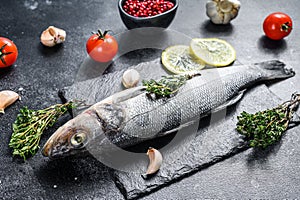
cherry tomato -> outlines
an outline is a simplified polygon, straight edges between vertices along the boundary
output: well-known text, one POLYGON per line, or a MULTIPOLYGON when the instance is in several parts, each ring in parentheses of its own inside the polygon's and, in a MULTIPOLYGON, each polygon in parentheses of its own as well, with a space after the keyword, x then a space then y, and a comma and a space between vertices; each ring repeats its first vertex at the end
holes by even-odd
POLYGON ((0 37, 0 68, 8 67, 14 64, 17 59, 18 55, 18 51, 16 45, 10 40, 6 38, 2 37, 0 37))
POLYGON ((264 20, 263 27, 263 29, 267 37, 273 40, 279 40, 289 35, 292 30, 292 21, 290 17, 286 14, 280 12, 276 12, 271 14, 264 20))
POLYGON ((118 51, 118 44, 115 38, 107 33, 109 31, 105 31, 103 34, 99 29, 98 33, 93 34, 88 40, 86 44, 86 48, 89 55, 92 59, 98 62, 107 62, 112 60, 117 53, 118 51))

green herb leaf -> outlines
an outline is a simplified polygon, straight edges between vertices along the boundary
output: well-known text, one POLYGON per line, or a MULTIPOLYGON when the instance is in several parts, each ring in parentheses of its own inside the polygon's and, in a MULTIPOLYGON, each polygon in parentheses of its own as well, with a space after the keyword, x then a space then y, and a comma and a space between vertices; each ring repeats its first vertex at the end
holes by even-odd
POLYGON ((53 126, 60 116, 61 116, 69 109, 73 108, 74 106, 73 102, 69 102, 65 104, 58 104, 42 110, 32 110, 25 107, 21 109, 13 125, 13 133, 9 145, 13 150, 13 155, 22 157, 25 160, 31 156, 35 155, 39 148, 39 144, 43 131, 49 127, 53 126))
POLYGON ((282 134, 286 131, 295 111, 300 103, 300 94, 294 94, 291 100, 284 103, 274 108, 263 111, 258 112, 254 114, 250 114, 244 111, 238 117, 237 130, 240 134, 244 135, 249 142, 250 147, 258 147, 265 148, 277 142, 281 139, 282 134))
POLYGON ((149 96, 153 93, 156 97, 157 98, 169 97, 177 92, 181 86, 182 87, 186 82, 186 81, 196 76, 200 75, 201 74, 196 74, 194 75, 177 75, 167 76, 163 76, 161 80, 157 81, 156 81, 152 79, 148 81, 143 80, 142 82, 145 87, 146 85, 146 91, 148 92, 149 96))

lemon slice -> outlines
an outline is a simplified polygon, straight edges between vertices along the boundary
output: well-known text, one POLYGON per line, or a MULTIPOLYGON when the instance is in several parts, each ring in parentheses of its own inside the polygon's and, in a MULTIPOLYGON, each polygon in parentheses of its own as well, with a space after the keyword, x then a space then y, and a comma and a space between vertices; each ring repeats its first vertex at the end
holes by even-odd
POLYGON ((206 64, 202 61, 193 57, 190 53, 190 51, 189 46, 181 45, 177 45, 175 46, 171 46, 165 49, 162 53, 161 60, 162 60, 162 64, 171 72, 176 73, 174 74, 192 73, 196 72, 204 68, 206 64))
POLYGON ((227 42, 224 40, 219 39, 215 38, 193 38, 191 42, 190 47, 191 53, 197 58, 209 65, 219 67, 228 65, 235 61, 236 57, 236 52, 234 48, 227 42))

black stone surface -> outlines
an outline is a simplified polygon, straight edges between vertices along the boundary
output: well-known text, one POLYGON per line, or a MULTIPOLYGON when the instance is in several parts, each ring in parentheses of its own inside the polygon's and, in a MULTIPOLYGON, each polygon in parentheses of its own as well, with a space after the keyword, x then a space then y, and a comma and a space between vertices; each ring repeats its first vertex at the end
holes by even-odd
MULTIPOLYGON (((52 162, 38 154, 34 157, 25 162, 17 158, 13 159, 8 144, 11 133, 11 124, 22 106, 38 109, 60 102, 57 92, 61 88, 71 85, 76 81, 80 64, 86 59, 85 44, 91 32, 99 27, 113 30, 117 34, 127 30, 122 23, 117 10, 117 1, 92 0, 82 1, 76 0, 72 1, 28 0, 12 1, 0 0, 0 35, 11 39, 17 44, 19 51, 19 58, 14 66, 5 70, 0 70, 0 90, 7 89, 18 91, 22 96, 22 101, 16 103, 6 110, 6 114, 0 116, 0 199, 122 199, 123 197, 110 178, 110 172, 96 160, 90 157, 84 158, 71 158, 64 160, 52 162), (67 31, 67 40, 64 44, 51 49, 43 47, 39 42, 40 33, 51 24, 63 28, 67 31)), ((296 72, 295 77, 271 86, 270 90, 282 99, 289 99, 292 92, 299 91, 299 77, 300 51, 299 43, 300 33, 296 27, 300 20, 299 5, 299 0, 275 1, 241 0, 242 6, 239 15, 230 25, 222 26, 215 26, 208 21, 205 12, 205 6, 206 0, 181 0, 174 20, 169 29, 184 33, 191 37, 217 37, 225 39, 233 45, 237 52, 237 58, 240 63, 250 63, 273 59, 280 59, 289 65, 293 66, 296 72), (281 11, 287 13, 292 17, 295 27, 290 36, 280 41, 272 41, 263 36, 262 25, 263 19, 269 14, 276 11, 281 11)), ((164 188, 153 194, 143 198, 148 199, 192 199, 215 198, 227 199, 254 198, 281 199, 285 198, 294 199, 299 198, 299 176, 299 139, 298 128, 288 131, 282 142, 271 151, 261 152, 254 152, 250 149, 169 186, 164 188)), ((67 116, 54 127, 46 131, 42 138, 41 145, 45 143, 55 129, 71 118, 67 116)))
MULTIPOLYGON (((244 96, 243 100, 237 105, 200 120, 199 125, 199 130, 194 126, 186 128, 177 134, 187 134, 176 138, 170 137, 167 141, 172 142, 165 147, 163 146, 160 150, 163 155, 163 164, 159 172, 154 176, 148 180, 143 179, 141 175, 145 172, 147 165, 147 156, 143 157, 137 157, 120 170, 117 169, 113 171, 114 177, 116 184, 123 194, 128 199, 134 199, 145 195, 184 178, 238 153, 248 149, 244 141, 242 136, 235 131, 235 126, 237 122, 237 115, 245 110, 252 113, 269 108, 273 107, 280 103, 279 99, 264 85, 253 88, 244 96)), ((74 99, 81 99, 86 100, 89 104, 93 104, 116 92, 122 90, 120 82, 123 70, 113 72, 97 78, 77 83, 70 87, 65 88, 65 98, 69 100, 74 99), (91 85, 95 85, 94 89, 87 89, 91 85)), ((163 71, 158 74, 150 71, 161 68, 159 59, 142 63, 133 67, 141 73, 142 80, 146 76, 156 79, 163 71)), ((141 146, 147 147, 152 146, 160 146, 162 139, 158 139, 142 143, 137 149, 141 149, 141 146)))
POLYGON ((190 134, 181 138, 181 140, 162 150, 163 158, 163 163, 159 172, 152 178, 148 180, 144 180, 141 176, 141 173, 146 170, 144 160, 140 160, 133 164, 128 166, 127 172, 116 171, 115 173, 117 184, 126 195, 129 200, 146 194, 159 189, 174 182, 182 179, 208 167, 229 157, 248 149, 248 148, 241 135, 236 132, 235 127, 237 121, 237 117, 242 111, 247 110, 247 112, 254 113, 262 109, 266 109, 274 106, 279 103, 278 99, 264 85, 255 88, 246 94, 242 101, 238 105, 233 108, 228 108, 226 118, 221 112, 213 114, 210 118, 210 123, 207 123, 207 120, 200 120, 200 127, 197 132, 190 128, 182 133, 190 133, 190 134), (258 107, 255 105, 261 105, 258 107))
MULTIPOLYGON (((140 80, 147 80, 151 78, 156 79, 160 79, 162 75, 167 75, 170 73, 163 69, 160 58, 156 58, 161 54, 161 50, 149 49, 145 50, 138 50, 128 53, 117 60, 105 70, 103 75, 100 75, 96 78, 87 78, 94 76, 88 73, 82 73, 82 77, 87 80, 77 82, 71 86, 67 86, 61 89, 61 93, 62 99, 65 99, 66 101, 75 100, 84 101, 88 105, 92 105, 112 95, 125 89, 122 83, 122 77, 124 72, 129 69, 134 69, 138 71, 140 75, 140 80), (147 61, 149 52, 153 55, 158 55, 151 61, 147 61), (131 61, 138 59, 141 62, 135 65, 133 62, 128 62, 128 56, 131 61)), ((142 85, 141 81, 139 81, 138 86, 142 85)), ((74 109, 75 112, 78 109, 74 109)))
POLYGON ((249 149, 214 165, 178 182, 167 187, 142 199, 146 200, 159 199, 235 199, 299 199, 299 194, 300 188, 299 184, 300 178, 296 175, 299 170, 299 165, 300 151, 298 147, 300 142, 299 133, 299 128, 293 129, 287 131, 281 142, 274 146, 263 151, 258 151, 253 149, 249 149))

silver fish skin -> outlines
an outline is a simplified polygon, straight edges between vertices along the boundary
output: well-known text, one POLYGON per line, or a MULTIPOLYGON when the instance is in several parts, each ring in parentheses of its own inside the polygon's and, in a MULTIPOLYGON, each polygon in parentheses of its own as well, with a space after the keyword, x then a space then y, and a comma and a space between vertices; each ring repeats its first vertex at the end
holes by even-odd
POLYGON ((129 89, 115 94, 100 102, 95 104, 68 122, 57 130, 48 140, 43 149, 43 155, 52 158, 58 158, 76 154, 87 150, 93 145, 103 147, 112 144, 122 147, 134 145, 140 142, 165 135, 181 127, 194 121, 218 108, 224 105, 229 106, 237 101, 228 102, 238 96, 237 100, 241 97, 240 93, 247 88, 259 82, 270 80, 290 78, 295 75, 294 71, 286 68, 284 63, 276 60, 249 65, 233 66, 224 68, 203 70, 200 76, 195 77, 187 81, 185 85, 180 88, 176 95, 170 98, 152 99, 148 97, 143 87, 129 89))

